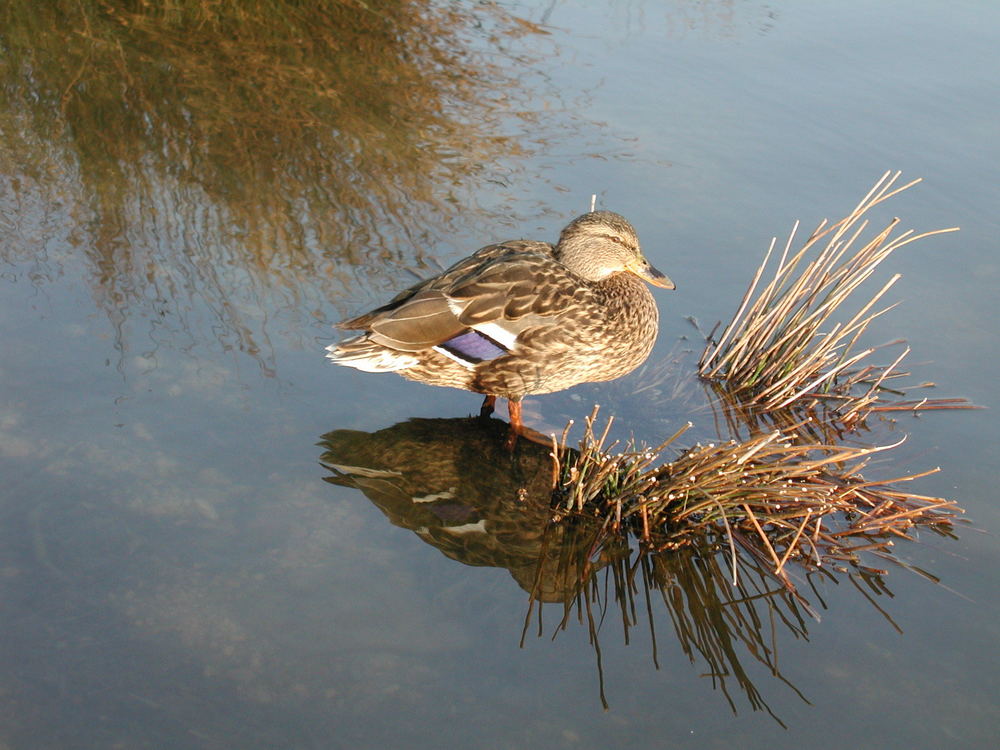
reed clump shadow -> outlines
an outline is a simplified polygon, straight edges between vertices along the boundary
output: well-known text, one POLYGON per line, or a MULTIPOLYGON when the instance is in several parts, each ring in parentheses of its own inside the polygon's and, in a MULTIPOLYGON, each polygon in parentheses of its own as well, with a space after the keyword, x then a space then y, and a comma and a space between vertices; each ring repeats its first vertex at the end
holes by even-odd
POLYGON ((863 474, 872 456, 890 451, 904 440, 884 445, 856 444, 872 413, 975 407, 960 399, 912 399, 895 383, 906 375, 899 367, 909 348, 905 348, 887 365, 871 364, 872 355, 882 347, 859 347, 869 323, 895 306, 879 307, 882 298, 899 277, 895 275, 844 321, 836 321, 847 301, 893 251, 913 241, 954 229, 893 235, 899 220, 895 218, 869 241, 858 241, 868 226, 867 211, 918 182, 897 186, 899 173, 886 173, 851 213, 834 224, 823 222, 794 253, 794 229, 768 282, 762 283, 775 245, 769 249, 731 322, 717 339, 709 336, 698 370, 729 434, 714 442, 694 445, 662 463, 660 459, 692 424, 683 426, 656 448, 606 443, 612 419, 599 426, 597 408, 585 421, 584 435, 576 451, 567 446, 569 424, 558 442, 553 436, 553 494, 561 518, 585 515, 601 522, 594 548, 623 535, 637 539, 646 550, 661 551, 702 545, 708 535, 728 559, 732 584, 738 584, 741 555, 755 559, 807 608, 787 572, 791 564, 810 571, 825 568, 883 574, 885 570, 865 565, 865 557, 899 563, 890 550, 896 539, 910 539, 917 526, 950 536, 961 510, 954 501, 906 490, 903 485, 939 469, 872 481, 863 474))

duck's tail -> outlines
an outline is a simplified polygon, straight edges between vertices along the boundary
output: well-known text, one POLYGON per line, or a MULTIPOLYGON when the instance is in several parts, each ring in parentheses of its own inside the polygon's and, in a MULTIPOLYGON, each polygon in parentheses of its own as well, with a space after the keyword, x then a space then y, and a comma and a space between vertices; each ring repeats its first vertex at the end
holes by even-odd
POLYGON ((418 360, 412 353, 394 350, 373 342, 366 333, 326 347, 328 357, 332 362, 367 372, 394 372, 414 366, 418 360))

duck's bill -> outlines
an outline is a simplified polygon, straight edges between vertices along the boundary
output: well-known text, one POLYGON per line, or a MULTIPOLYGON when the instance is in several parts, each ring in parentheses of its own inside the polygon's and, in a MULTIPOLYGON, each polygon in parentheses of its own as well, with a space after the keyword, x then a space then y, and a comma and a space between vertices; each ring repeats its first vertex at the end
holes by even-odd
POLYGON ((644 263, 630 268, 633 273, 653 285, 666 289, 672 290, 676 288, 672 280, 666 275, 648 263, 644 263))

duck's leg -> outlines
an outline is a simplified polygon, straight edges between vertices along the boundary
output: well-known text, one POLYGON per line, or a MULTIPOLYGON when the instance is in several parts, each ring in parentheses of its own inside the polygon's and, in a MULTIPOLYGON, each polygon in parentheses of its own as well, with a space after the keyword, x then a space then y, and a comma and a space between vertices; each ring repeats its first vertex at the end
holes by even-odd
POLYGON ((510 428, 505 445, 508 451, 512 451, 515 447, 518 435, 523 431, 521 403, 519 399, 508 399, 508 409, 510 421, 510 428))
POLYGON ((493 414, 496 401, 496 396, 492 395, 486 395, 480 410, 480 417, 485 419, 486 418, 493 414))
POLYGON ((522 421, 522 409, 520 399, 508 399, 508 408, 510 420, 510 429, 506 443, 507 450, 513 450, 519 435, 533 442, 546 446, 551 446, 552 442, 552 438, 524 425, 522 421))

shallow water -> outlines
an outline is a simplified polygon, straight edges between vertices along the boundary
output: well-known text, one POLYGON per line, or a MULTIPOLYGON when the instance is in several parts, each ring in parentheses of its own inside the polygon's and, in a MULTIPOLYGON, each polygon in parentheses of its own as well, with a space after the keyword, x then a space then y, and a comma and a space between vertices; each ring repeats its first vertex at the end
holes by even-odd
MULTIPOLYGON (((120 58, 63 34, 58 18, 12 3, 0 31, 5 50, 0 181, 0 600, 3 604, 0 742, 9 747, 724 747, 987 747, 998 727, 997 427, 991 411, 927 413, 876 427, 875 437, 908 440, 869 471, 885 477, 941 467, 918 491, 958 500, 970 521, 953 540, 927 533, 895 547, 897 557, 940 578, 940 584, 894 566, 878 592, 843 578, 813 580, 807 595, 821 620, 788 604, 758 609, 759 623, 701 621, 692 581, 671 600, 636 598, 637 624, 626 630, 613 604, 599 626, 599 656, 586 623, 551 602, 526 629, 525 562, 539 542, 510 507, 437 505, 432 515, 403 516, 381 486, 359 490, 329 481, 331 441, 376 432, 401 452, 413 418, 457 420, 479 410, 477 396, 329 366, 322 357, 334 322, 489 241, 518 235, 550 239, 591 200, 630 217, 652 262, 675 279, 677 292, 657 292, 662 332, 646 373, 525 401, 526 418, 539 429, 557 429, 599 404, 618 418, 617 434, 656 443, 690 418, 697 438, 712 435, 712 416, 692 375, 701 346, 698 331, 731 314, 771 237, 847 213, 887 168, 925 179, 879 212, 919 231, 958 225, 962 231, 908 245, 889 261, 901 306, 876 324, 872 340, 908 339, 913 377, 938 383, 935 393, 992 407, 997 350, 998 7, 981 3, 521 3, 507 6, 525 22, 490 16, 477 25, 446 17, 396 18, 422 50, 444 39, 468 88, 454 87, 421 59, 394 49, 365 67, 382 27, 326 14, 357 31, 347 39, 320 27, 262 23, 237 57, 222 26, 190 32, 205 57, 186 57, 172 18, 121 23, 98 13, 69 23, 122 43, 120 58), (441 532, 437 525, 475 525, 484 517, 507 531, 487 540, 441 532), (685 616, 701 628, 708 656, 683 638, 685 616), (654 370, 667 379, 643 391, 654 370)), ((435 456, 470 448, 438 441, 435 456)), ((440 440, 432 422, 419 439, 440 440)))

